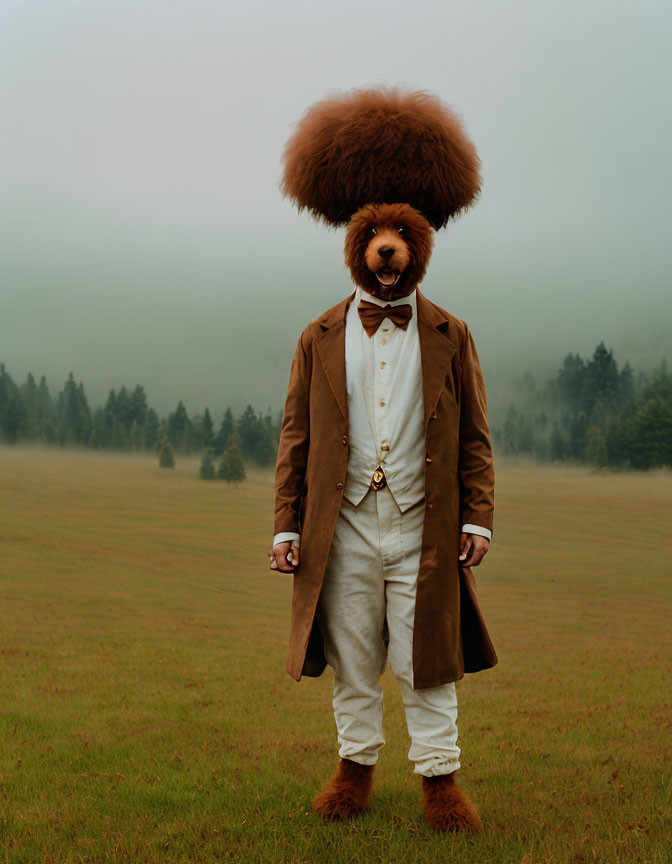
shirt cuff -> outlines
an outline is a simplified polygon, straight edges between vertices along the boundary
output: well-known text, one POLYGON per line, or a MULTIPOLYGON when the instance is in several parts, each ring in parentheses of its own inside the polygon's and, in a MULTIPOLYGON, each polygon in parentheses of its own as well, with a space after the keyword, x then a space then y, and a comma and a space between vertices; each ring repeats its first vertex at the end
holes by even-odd
POLYGON ((462 526, 462 532, 476 534, 487 537, 490 540, 492 536, 492 532, 488 529, 471 523, 467 523, 462 526))
POLYGON ((292 541, 292 546, 296 547, 300 547, 300 535, 295 532, 283 532, 275 535, 273 539, 273 546, 283 542, 292 541))

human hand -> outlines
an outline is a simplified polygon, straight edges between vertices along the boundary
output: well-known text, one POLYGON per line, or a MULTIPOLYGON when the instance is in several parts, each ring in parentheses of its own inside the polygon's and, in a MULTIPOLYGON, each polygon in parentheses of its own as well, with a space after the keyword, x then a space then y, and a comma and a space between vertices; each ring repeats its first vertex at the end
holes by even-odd
POLYGON ((278 572, 292 573, 299 564, 299 548, 291 545, 291 541, 284 541, 273 546, 269 553, 270 565, 270 569, 280 571, 278 572), (287 556, 291 554, 291 565, 287 556))
POLYGON ((481 535, 462 532, 460 535, 460 547, 459 562, 464 566, 477 566, 482 560, 489 549, 490 542, 488 538, 481 535))

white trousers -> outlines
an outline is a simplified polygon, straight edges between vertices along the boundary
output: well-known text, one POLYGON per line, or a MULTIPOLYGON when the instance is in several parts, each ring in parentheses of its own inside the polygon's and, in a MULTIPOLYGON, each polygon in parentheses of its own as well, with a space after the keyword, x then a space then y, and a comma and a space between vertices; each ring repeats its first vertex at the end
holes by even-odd
POLYGON ((328 560, 317 610, 318 622, 323 636, 326 661, 334 670, 333 705, 341 756, 363 764, 374 765, 384 742, 382 731, 382 708, 383 692, 380 679, 389 657, 391 668, 400 686, 411 744, 408 756, 414 765, 414 772, 426 776, 451 773, 460 767, 457 739, 457 702, 455 682, 419 690, 413 690, 412 648, 416 583, 419 568, 425 504, 423 499, 402 514, 387 487, 377 492, 370 490, 356 507, 343 499, 328 560))

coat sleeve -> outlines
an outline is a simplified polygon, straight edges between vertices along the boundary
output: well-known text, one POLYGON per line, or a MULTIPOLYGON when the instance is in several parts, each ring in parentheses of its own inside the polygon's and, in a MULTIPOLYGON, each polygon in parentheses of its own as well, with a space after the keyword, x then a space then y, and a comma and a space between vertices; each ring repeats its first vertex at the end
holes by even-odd
POLYGON ((299 513, 306 470, 309 445, 309 394, 310 364, 304 345, 304 333, 299 339, 291 366, 289 383, 284 408, 275 471, 275 505, 274 534, 289 532, 300 533, 299 513))
POLYGON ((458 468, 460 491, 460 524, 471 523, 493 531, 494 497, 494 466, 488 422, 486 388, 477 352, 471 332, 466 326, 466 336, 461 355, 461 390, 459 464, 458 468))

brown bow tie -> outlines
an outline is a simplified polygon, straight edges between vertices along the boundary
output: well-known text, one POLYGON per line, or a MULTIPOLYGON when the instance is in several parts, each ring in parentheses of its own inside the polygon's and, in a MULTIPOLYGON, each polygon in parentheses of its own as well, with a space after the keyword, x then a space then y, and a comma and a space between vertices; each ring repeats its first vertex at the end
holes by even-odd
POLYGON ((362 299, 358 307, 358 311, 360 319, 365 330, 370 338, 375 334, 383 319, 387 317, 397 326, 405 330, 407 327, 413 312, 411 304, 402 304, 394 306, 388 304, 384 307, 362 299))

